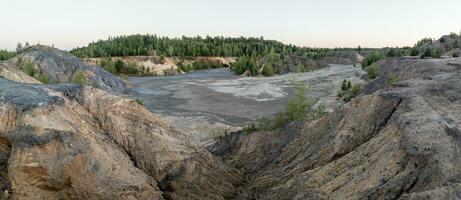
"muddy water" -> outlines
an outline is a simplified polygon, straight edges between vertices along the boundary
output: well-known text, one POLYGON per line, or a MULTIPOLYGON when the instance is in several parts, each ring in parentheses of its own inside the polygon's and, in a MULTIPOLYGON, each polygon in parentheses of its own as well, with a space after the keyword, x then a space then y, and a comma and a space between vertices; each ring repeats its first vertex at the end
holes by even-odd
POLYGON ((144 77, 133 77, 129 79, 135 85, 127 94, 131 96, 140 98, 148 109, 162 116, 175 128, 186 133, 196 140, 203 143, 210 142, 214 138, 224 133, 226 128, 231 131, 239 129, 244 123, 266 115, 270 115, 281 110, 289 97, 293 92, 293 83, 302 82, 309 86, 309 97, 331 108, 339 104, 335 99, 341 83, 343 79, 350 80, 354 83, 361 82, 359 77, 364 73, 360 68, 346 65, 330 65, 330 67, 311 72, 270 77, 243 77, 237 76, 228 69, 219 69, 198 71, 184 75, 174 76, 144 77))

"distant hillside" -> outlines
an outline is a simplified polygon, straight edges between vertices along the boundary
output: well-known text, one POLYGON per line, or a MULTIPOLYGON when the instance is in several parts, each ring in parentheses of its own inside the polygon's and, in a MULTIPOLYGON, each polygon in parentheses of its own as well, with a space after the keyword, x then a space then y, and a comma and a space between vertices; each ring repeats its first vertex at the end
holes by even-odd
POLYGON ((438 59, 442 58, 459 57, 461 54, 460 43, 461 45, 461 36, 455 33, 451 33, 450 35, 446 35, 437 40, 430 38, 425 38, 417 42, 413 47, 395 48, 383 48, 370 51, 366 54, 364 59, 362 63, 362 67, 367 71, 372 72, 370 77, 374 77, 377 66, 373 64, 382 59, 386 57, 405 57, 415 59, 419 58, 423 59, 427 58, 438 59))
POLYGON ((425 56, 430 57, 429 53, 430 54, 435 54, 436 56, 440 55, 441 56, 456 57, 460 57, 461 36, 455 33, 451 33, 450 35, 446 35, 441 37, 440 39, 436 40, 430 38, 426 38, 419 41, 415 46, 422 54, 428 54, 425 56))
POLYGON ((295 53, 285 54, 272 52, 261 57, 249 57, 245 56, 240 58, 230 66, 237 74, 243 74, 249 76, 254 76, 258 75, 271 76, 277 74, 283 74, 295 72, 306 72, 329 66, 327 64, 335 64, 354 65, 362 62, 364 57, 355 50, 349 49, 342 50, 326 50, 320 53, 323 56, 313 56, 308 53, 295 53))

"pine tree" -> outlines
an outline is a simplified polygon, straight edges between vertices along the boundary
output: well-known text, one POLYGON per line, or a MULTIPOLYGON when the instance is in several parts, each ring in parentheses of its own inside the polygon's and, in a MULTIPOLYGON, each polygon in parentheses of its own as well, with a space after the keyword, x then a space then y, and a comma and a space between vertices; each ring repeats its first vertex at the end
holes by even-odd
POLYGON ((346 91, 348 89, 347 82, 345 79, 342 81, 341 88, 341 90, 346 91))

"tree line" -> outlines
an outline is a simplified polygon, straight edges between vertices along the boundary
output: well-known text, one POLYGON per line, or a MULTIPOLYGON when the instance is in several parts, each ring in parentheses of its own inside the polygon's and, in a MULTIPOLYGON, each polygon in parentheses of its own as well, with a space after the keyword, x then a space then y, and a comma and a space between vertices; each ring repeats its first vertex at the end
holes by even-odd
POLYGON ((175 38, 163 37, 148 34, 144 35, 137 34, 124 36, 110 37, 106 40, 101 40, 91 43, 87 46, 74 49, 70 52, 79 57, 87 58, 102 57, 131 56, 144 56, 151 55, 173 57, 221 56, 226 57, 231 57, 256 56, 265 55, 272 51, 289 54, 295 52, 316 52, 317 49, 284 44, 280 42, 272 40, 266 40, 262 37, 257 38, 253 37, 240 37, 236 38, 217 36, 219 37, 209 37, 211 36, 202 37, 198 36, 194 37, 185 37, 175 38))

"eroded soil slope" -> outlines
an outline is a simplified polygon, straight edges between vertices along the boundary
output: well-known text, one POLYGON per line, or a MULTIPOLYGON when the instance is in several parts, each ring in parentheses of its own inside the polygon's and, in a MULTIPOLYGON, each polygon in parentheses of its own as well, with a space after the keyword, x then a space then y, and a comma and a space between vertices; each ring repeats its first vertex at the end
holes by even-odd
POLYGON ((235 185, 241 181, 239 172, 227 166, 204 149, 200 148, 183 135, 167 127, 160 119, 132 100, 118 97, 97 89, 80 87, 74 84, 43 85, 17 83, 0 78, 0 171, 0 177, 6 177, 0 184, 3 196, 15 199, 184 199, 196 198, 219 199, 232 196, 237 189, 235 185))
POLYGON ((380 69, 379 77, 368 84, 365 88, 365 93, 352 101, 347 107, 336 110, 326 117, 310 123, 305 124, 298 122, 290 125, 283 130, 272 132, 259 132, 248 135, 240 133, 232 135, 210 148, 212 152, 222 157, 230 165, 243 170, 247 177, 243 192, 238 199, 455 199, 461 197, 461 69, 455 63, 460 63, 461 59, 425 60, 385 59, 379 63, 380 69), (399 81, 388 81, 390 77, 399 81))

